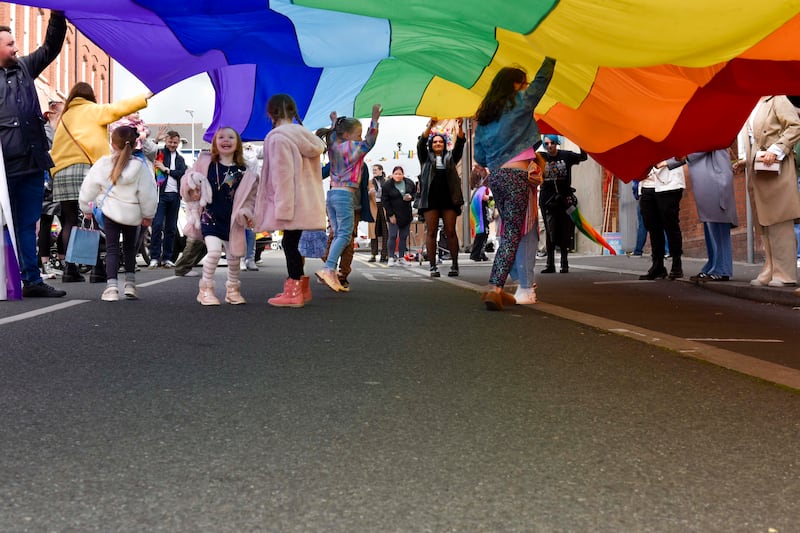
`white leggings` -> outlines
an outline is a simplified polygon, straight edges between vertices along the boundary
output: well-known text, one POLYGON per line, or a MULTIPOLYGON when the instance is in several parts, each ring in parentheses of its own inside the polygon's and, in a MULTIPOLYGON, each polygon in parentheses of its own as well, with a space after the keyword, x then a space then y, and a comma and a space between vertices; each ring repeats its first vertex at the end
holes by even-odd
POLYGON ((205 236, 204 240, 207 250, 207 254, 203 263, 203 280, 212 281, 222 253, 223 244, 227 253, 227 260, 228 264, 227 271, 227 280, 230 282, 238 282, 240 275, 240 258, 234 256, 229 253, 229 249, 228 242, 214 236, 205 236))

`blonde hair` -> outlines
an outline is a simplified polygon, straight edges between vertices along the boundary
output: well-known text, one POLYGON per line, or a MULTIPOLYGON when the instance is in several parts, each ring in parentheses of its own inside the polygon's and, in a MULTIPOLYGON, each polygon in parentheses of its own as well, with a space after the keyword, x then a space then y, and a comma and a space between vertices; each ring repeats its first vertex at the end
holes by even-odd
POLYGON ((220 162, 220 156, 216 142, 221 131, 226 130, 230 130, 235 134, 236 140, 236 147, 233 155, 234 163, 238 166, 245 166, 245 162, 243 154, 243 146, 241 138, 238 132, 230 126, 224 126, 217 129, 212 139, 211 146, 211 158, 213 162, 220 162))
POLYGON ((118 150, 112 157, 113 166, 109 178, 112 184, 116 185, 119 177, 130 159, 139 134, 135 128, 128 126, 121 126, 113 130, 111 137, 111 143, 118 150))

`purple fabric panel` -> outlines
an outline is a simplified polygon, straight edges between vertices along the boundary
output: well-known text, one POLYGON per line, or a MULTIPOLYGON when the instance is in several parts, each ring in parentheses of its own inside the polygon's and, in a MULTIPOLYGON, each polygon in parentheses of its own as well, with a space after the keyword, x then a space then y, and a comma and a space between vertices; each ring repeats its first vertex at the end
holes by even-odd
POLYGON ((233 65, 211 71, 209 73, 215 92, 215 109, 212 121, 204 136, 204 140, 210 142, 215 131, 222 126, 229 126, 240 132, 244 131, 249 122, 253 107, 254 90, 256 85, 255 79, 257 70, 255 65, 233 65))
POLYGON ((85 0, 77 1, 39 0, 39 7, 64 10, 67 17, 81 32, 91 35, 93 41, 144 83, 152 92, 158 92, 191 76, 228 65, 224 55, 216 49, 198 56, 189 54, 160 17, 128 0, 114 0, 114 16, 103 15, 109 8, 109 0, 85 0), (138 53, 131 52, 138 49, 138 53))

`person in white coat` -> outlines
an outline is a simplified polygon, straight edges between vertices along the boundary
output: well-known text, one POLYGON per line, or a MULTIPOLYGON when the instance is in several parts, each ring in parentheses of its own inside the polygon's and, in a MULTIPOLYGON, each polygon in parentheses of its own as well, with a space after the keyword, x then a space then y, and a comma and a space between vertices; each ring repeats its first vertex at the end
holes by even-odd
POLYGON ((90 169, 80 188, 79 204, 85 218, 92 218, 92 205, 100 207, 103 214, 106 243, 106 267, 107 285, 100 299, 106 301, 119 301, 118 273, 120 258, 120 234, 123 240, 123 257, 125 269, 124 296, 129 299, 137 298, 135 280, 137 232, 141 226, 149 226, 156 212, 158 201, 158 194, 151 168, 143 158, 133 154, 138 136, 136 129, 128 126, 122 126, 115 129, 111 134, 112 155, 102 156, 90 169))

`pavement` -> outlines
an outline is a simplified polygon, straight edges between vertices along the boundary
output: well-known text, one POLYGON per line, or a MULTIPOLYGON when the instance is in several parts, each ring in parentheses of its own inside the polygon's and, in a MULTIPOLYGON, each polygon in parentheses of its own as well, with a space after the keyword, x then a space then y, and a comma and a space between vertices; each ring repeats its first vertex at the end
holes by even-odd
MULTIPOLYGON (((688 278, 698 273, 707 260, 703 258, 693 258, 683 257, 682 262, 685 277, 676 280, 686 283, 695 284, 707 290, 735 297, 766 303, 795 307, 800 306, 800 290, 795 287, 760 287, 750 285, 750 280, 755 279, 764 265, 759 263, 734 262, 734 273, 729 282, 693 282, 688 278)), ((595 270, 637 275, 644 274, 649 267, 651 259, 649 255, 640 256, 622 255, 613 256, 605 255, 592 255, 570 254, 570 269, 595 270)), ((668 270, 671 264, 668 258, 665 262, 668 270)))

